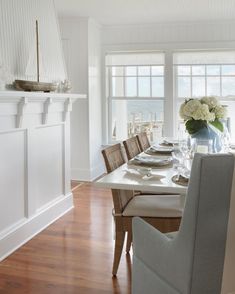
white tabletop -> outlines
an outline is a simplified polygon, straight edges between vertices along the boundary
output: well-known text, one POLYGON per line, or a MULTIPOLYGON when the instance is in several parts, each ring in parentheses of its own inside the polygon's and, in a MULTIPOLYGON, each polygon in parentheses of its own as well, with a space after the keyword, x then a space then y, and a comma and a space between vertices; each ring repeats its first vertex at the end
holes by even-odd
POLYGON ((160 193, 173 193, 186 194, 187 190, 187 187, 181 186, 174 183, 171 181, 172 176, 176 174, 176 170, 172 167, 164 167, 157 169, 158 168, 153 169, 155 174, 165 176, 160 180, 155 177, 143 179, 141 176, 129 173, 127 170, 127 165, 126 163, 109 174, 104 176, 95 182, 96 186, 104 188, 116 189, 133 190, 137 190, 153 192, 160 193))

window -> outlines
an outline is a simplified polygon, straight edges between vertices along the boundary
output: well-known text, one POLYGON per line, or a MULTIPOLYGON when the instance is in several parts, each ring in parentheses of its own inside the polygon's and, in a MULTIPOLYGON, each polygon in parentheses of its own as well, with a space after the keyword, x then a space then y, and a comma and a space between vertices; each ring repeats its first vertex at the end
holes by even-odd
POLYGON ((108 83, 109 125, 109 141, 122 140, 131 137, 142 131, 146 131, 151 141, 156 139, 156 137, 162 136, 164 117, 164 53, 127 53, 125 54, 110 54, 106 56, 106 64, 108 83))
MULTIPOLYGON (((177 111, 181 103, 186 99, 191 97, 198 98, 205 96, 217 96, 224 105, 228 105, 229 115, 231 122, 230 124, 232 133, 235 134, 235 127, 234 129, 235 122, 233 118, 235 113, 235 101, 232 100, 235 96, 235 51, 226 51, 224 52, 183 52, 175 53, 173 57, 174 63, 175 89, 175 94, 177 101, 177 111)), ((178 131, 184 131, 184 126, 183 121, 178 116, 178 131)))

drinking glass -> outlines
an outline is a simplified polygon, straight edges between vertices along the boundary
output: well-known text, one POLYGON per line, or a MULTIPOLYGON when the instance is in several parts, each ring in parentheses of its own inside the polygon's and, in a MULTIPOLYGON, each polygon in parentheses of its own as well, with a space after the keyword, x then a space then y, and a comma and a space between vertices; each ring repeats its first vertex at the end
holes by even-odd
POLYGON ((183 158, 183 154, 179 147, 180 146, 175 146, 173 152, 172 151, 172 156, 174 164, 174 167, 177 171, 177 180, 179 180, 179 178, 183 168, 184 168, 183 162, 184 156, 183 158))
POLYGON ((185 158, 189 157, 190 149, 191 145, 190 147, 190 138, 188 138, 184 140, 180 140, 179 143, 179 149, 180 149, 182 153, 184 158, 185 158))
POLYGON ((231 137, 229 132, 226 126, 224 126, 224 130, 221 136, 222 147, 222 151, 226 153, 230 151, 230 145, 231 137))

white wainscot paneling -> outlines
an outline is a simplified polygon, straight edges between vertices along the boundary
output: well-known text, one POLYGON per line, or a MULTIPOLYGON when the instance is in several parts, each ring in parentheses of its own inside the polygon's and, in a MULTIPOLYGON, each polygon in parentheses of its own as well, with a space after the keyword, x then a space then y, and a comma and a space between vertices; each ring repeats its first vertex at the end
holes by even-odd
POLYGON ((70 112, 72 109, 72 100, 79 98, 85 98, 84 95, 49 93, 3 92, 0 92, 0 261, 11 253, 69 210, 73 208, 73 199, 70 184, 70 112))
POLYGON ((46 205, 55 199, 59 196, 63 195, 64 191, 63 182, 62 180, 63 176, 63 139, 64 125, 64 124, 37 128, 35 130, 34 140, 35 160, 36 171, 35 178, 35 194, 37 201, 37 208, 39 209, 46 205))
POLYGON ((25 140, 25 131, 13 131, 11 132, 0 132, 0 185, 1 189, 0 202, 0 231, 3 234, 18 222, 25 218, 25 198, 26 194, 25 183, 25 147, 26 149, 25 140))

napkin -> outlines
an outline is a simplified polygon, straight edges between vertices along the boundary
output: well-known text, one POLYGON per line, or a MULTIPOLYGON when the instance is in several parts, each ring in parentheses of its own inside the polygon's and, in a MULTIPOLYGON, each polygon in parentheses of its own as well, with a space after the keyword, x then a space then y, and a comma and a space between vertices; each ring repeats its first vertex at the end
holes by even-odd
POLYGON ((149 157, 143 156, 136 156, 136 157, 129 161, 128 164, 131 165, 140 165, 152 167, 158 167, 167 165, 171 163, 172 162, 172 158, 170 157, 163 157, 159 158, 148 156, 149 157))
POLYGON ((147 168, 141 169, 141 167, 139 168, 135 168, 137 169, 131 168, 127 168, 125 171, 128 175, 143 179, 144 180, 160 180, 164 178, 165 178, 165 176, 154 173, 151 171, 147 173, 149 174, 144 174, 143 171, 147 168))

